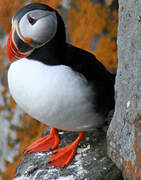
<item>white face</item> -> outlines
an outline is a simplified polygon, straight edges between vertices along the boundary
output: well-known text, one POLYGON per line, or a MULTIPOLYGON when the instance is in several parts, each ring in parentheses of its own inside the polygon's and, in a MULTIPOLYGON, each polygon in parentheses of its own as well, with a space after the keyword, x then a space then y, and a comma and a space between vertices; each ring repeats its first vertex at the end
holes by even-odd
POLYGON ((55 35, 57 30, 57 17, 55 12, 54 11, 50 12, 52 11, 37 10, 33 10, 24 15, 21 19, 19 23, 19 30, 22 37, 21 37, 22 39, 29 38, 33 40, 34 43, 35 41, 36 47, 39 47, 50 41, 55 35))

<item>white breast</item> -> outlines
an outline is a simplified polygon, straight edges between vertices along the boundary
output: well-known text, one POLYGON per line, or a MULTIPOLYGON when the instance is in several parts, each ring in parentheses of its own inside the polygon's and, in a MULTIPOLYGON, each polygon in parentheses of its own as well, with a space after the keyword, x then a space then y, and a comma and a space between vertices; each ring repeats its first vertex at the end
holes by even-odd
POLYGON ((42 122, 50 126, 53 126, 59 129, 65 130, 76 131, 86 131, 93 128, 98 126, 103 122, 102 118, 95 112, 92 102, 93 92, 90 86, 88 86, 86 79, 82 76, 80 74, 76 73, 68 67, 63 65, 52 66, 48 66, 38 61, 30 60, 24 58, 13 63, 11 65, 8 72, 8 81, 10 92, 13 97, 18 105, 26 112, 33 117, 42 122))

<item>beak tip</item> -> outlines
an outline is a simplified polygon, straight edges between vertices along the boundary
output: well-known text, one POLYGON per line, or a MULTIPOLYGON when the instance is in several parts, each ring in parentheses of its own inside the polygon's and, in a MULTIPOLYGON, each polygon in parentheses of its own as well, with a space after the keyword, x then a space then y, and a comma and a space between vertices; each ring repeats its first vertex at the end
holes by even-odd
POLYGON ((11 29, 7 42, 7 51, 8 59, 12 62, 13 61, 13 57, 11 49, 11 45, 12 37, 12 31, 11 29))

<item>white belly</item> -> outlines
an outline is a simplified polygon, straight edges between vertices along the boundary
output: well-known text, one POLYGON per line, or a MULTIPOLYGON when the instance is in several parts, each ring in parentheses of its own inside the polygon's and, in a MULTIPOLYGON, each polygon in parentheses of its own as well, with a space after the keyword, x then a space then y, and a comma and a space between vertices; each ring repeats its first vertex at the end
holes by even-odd
POLYGON ((13 97, 18 105, 26 112, 33 117, 42 122, 50 126, 53 126, 59 129, 65 130, 76 131, 86 131, 98 126, 103 123, 103 119, 98 114, 94 112, 94 108, 92 102, 93 92, 90 86, 88 86, 86 79, 73 71, 69 67, 62 65, 52 66, 48 66, 40 62, 26 59, 22 59, 12 63, 8 71, 8 81, 10 92, 13 97))

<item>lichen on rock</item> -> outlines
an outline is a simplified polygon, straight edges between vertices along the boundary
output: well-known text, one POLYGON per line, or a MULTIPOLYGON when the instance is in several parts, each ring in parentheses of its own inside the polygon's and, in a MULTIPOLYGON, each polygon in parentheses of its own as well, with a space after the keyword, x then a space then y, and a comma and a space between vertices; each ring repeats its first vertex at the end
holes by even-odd
MULTIPOLYGON (((69 166, 65 168, 59 168, 51 166, 48 163, 48 159, 52 152, 36 153, 29 154, 25 155, 25 156, 22 162, 18 165, 17 169, 16 178, 12 180, 44 180, 55 179, 59 180, 63 179, 78 180, 84 179, 97 180, 118 180, 122 179, 121 173, 120 172, 115 166, 111 160, 107 157, 106 146, 106 136, 104 131, 100 130, 96 130, 94 131, 86 134, 84 138, 82 140, 78 148, 77 153, 75 157, 69 166)), ((62 131, 59 133, 61 138, 61 143, 60 147, 65 146, 70 143, 76 138, 78 133, 70 132, 64 132, 62 131)))

